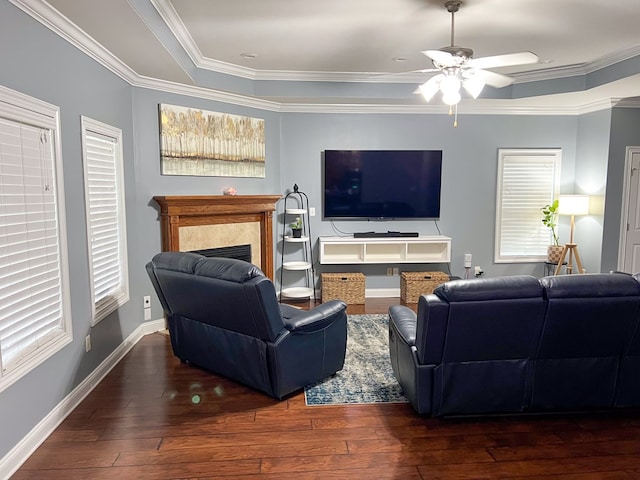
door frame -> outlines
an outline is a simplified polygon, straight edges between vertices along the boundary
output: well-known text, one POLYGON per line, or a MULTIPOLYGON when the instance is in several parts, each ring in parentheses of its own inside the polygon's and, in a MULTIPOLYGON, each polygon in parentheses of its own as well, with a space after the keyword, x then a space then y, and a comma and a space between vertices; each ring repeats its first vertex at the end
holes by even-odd
POLYGON ((629 216, 629 196, 631 192, 631 182, 632 178, 631 171, 633 154, 640 154, 640 146, 626 146, 622 199, 622 204, 619 241, 618 259, 617 266, 618 270, 623 271, 624 269, 626 245, 627 241, 627 226, 629 223, 628 214, 629 216))

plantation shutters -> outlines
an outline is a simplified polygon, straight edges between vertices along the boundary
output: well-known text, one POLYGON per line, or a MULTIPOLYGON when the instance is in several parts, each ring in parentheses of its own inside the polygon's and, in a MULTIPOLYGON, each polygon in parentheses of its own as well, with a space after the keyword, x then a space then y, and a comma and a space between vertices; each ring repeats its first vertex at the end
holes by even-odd
POLYGON ((0 391, 71 341, 71 326, 65 233, 62 173, 59 151, 56 147, 58 136, 58 111, 55 107, 0 86, 0 391))
POLYGON ((92 324, 96 323, 115 310, 129 299, 124 198, 124 191, 121 138, 120 130, 84 117, 82 123, 84 153, 85 197, 87 219, 91 285, 94 307, 92 324))
POLYGON ((551 242, 551 230, 542 224, 541 208, 555 199, 559 191, 561 150, 557 149, 533 150, 507 150, 499 149, 497 200, 495 262, 536 262, 546 260, 546 248, 551 242))

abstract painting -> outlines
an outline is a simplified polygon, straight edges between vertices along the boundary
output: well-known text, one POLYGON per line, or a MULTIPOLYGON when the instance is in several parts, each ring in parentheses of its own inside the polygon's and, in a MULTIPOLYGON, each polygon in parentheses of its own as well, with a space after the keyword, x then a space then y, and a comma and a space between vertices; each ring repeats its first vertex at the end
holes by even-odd
POLYGON ((265 139, 264 120, 256 118, 171 105, 159 104, 161 173, 167 175, 213 176, 234 177, 265 177, 265 139))

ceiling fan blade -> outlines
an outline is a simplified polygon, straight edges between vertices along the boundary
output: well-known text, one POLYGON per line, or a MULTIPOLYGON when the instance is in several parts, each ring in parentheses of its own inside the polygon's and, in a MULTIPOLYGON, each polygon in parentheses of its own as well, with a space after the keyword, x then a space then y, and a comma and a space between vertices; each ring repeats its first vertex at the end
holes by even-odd
POLYGON ((455 56, 447 52, 439 50, 427 50, 420 52, 428 57, 438 64, 447 67, 452 67, 458 65, 458 63, 455 56))
POLYGON ((397 72, 373 73, 367 76, 370 78, 381 79, 404 76, 406 75, 440 72, 440 69, 434 68, 428 69, 423 69, 407 71, 397 72))
POLYGON ((475 69, 473 76, 480 78, 486 84, 496 88, 500 88, 508 86, 512 84, 516 80, 511 77, 501 74, 490 71, 478 69, 475 69))
POLYGON ((437 92, 439 89, 440 83, 444 75, 440 74, 432 77, 423 84, 419 86, 415 93, 421 93, 427 102, 429 102, 437 92))
POLYGON ((410 73, 421 73, 436 72, 440 72, 441 70, 437 68, 432 68, 428 69, 425 69, 415 70, 410 73))
POLYGON ((531 52, 520 52, 516 53, 469 59, 467 65, 471 67, 481 69, 530 64, 538 62, 538 56, 531 52))

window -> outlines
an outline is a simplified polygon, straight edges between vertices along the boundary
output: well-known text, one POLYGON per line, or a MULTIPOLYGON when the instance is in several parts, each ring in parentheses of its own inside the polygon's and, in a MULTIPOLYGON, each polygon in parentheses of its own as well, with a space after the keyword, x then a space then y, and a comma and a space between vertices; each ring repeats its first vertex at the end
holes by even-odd
POLYGON ((62 165, 60 144, 59 111, 57 107, 0 86, 0 392, 72 341, 69 289, 62 165))
POLYGON ((82 132, 86 214, 87 218, 90 273, 90 281, 93 300, 93 308, 92 325, 94 325, 129 300, 127 261, 122 144, 122 134, 121 130, 82 116, 82 132))
POLYGON ((551 231, 542 224, 541 208, 550 203, 557 197, 559 191, 561 150, 555 149, 531 150, 533 149, 513 150, 500 149, 498 163, 498 180, 496 218, 496 232, 495 259, 496 263, 507 262, 536 262, 546 260, 546 248, 551 242, 551 231))

